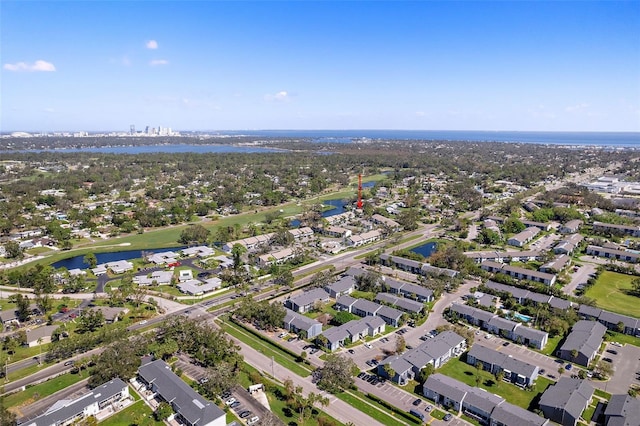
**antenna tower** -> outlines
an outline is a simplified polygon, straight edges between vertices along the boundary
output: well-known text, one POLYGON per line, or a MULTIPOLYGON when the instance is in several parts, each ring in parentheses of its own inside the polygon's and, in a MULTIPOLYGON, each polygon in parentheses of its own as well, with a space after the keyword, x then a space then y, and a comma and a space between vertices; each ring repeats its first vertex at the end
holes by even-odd
POLYGON ((358 192, 357 209, 362 209, 363 205, 362 200, 362 175, 360 172, 358 175, 358 192))

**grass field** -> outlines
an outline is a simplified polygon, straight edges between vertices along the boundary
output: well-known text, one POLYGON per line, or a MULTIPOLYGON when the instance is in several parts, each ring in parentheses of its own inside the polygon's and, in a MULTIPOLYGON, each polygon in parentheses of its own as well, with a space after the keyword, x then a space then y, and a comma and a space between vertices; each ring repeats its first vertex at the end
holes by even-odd
POLYGON ((229 321, 220 324, 223 330, 234 337, 257 350, 267 356, 272 358, 279 364, 290 370, 292 372, 302 377, 308 377, 312 372, 306 367, 296 361, 293 357, 276 346, 258 338, 229 321))
POLYGON ((119 412, 100 423, 101 426, 128 426, 134 424, 138 426, 161 426, 165 423, 156 421, 153 417, 152 410, 141 400, 137 401, 125 409, 119 412))
MULTIPOLYGON (((543 392, 553 381, 539 376, 532 391, 523 390, 514 385, 497 380, 494 375, 486 371, 479 371, 480 379, 479 387, 504 398, 509 402, 529 410, 532 400, 539 394, 543 392)), ((438 372, 465 383, 471 386, 476 386, 476 379, 477 369, 473 366, 469 365, 458 359, 452 359, 439 369, 438 372)))
POLYGON ((43 383, 33 386, 27 388, 23 391, 11 394, 3 398, 6 407, 19 407, 26 405, 53 394, 58 391, 87 378, 87 376, 82 377, 78 374, 72 374, 68 373, 51 379, 43 383))
MULTIPOLYGON (((355 395, 351 391, 338 394, 336 396, 351 406, 367 414, 376 420, 386 425, 411 424, 404 419, 402 419, 389 410, 380 405, 376 405, 365 400, 363 396, 355 395)), ((417 421, 412 424, 418 423, 417 421)))
POLYGON ((604 271, 599 277, 594 285, 586 291, 585 296, 595 299, 598 307, 621 314, 636 317, 640 317, 640 311, 637 306, 640 302, 640 298, 632 295, 628 294, 632 287, 631 283, 635 276, 627 275, 608 271, 604 271))

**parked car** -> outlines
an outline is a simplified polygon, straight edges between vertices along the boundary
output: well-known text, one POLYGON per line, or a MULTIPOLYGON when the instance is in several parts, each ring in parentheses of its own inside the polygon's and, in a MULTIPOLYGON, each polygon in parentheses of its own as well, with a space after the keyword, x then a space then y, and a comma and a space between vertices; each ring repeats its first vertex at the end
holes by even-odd
POLYGON ((255 416, 246 421, 248 426, 252 425, 256 423, 260 420, 258 416, 255 416))
POLYGON ((241 405, 240 401, 236 401, 229 406, 232 408, 236 408, 241 405))
POLYGON ((449 421, 453 418, 452 414, 448 413, 449 414, 446 414, 443 418, 444 421, 449 421))
POLYGON ((355 351, 353 349, 349 349, 348 352, 348 353, 353 354, 355 354, 355 351))
POLYGON ((433 406, 431 405, 427 405, 429 406, 425 407, 425 411, 428 412, 430 412, 433 408, 433 406))
POLYGON ((243 411, 239 414, 239 417, 243 419, 250 416, 251 414, 251 412, 247 410, 243 411))
POLYGON ((509 346, 510 344, 510 342, 504 342, 502 346, 505 347, 509 346))
POLYGON ((570 370, 572 369, 572 365, 573 364, 569 363, 565 366, 565 369, 569 371, 570 370))
POLYGON ((372 345, 370 343, 366 342, 365 341, 364 346, 367 347, 369 349, 373 348, 372 347, 372 345))
POLYGON ((422 402, 423 401, 419 398, 415 400, 414 400, 412 404, 415 406, 419 406, 422 402))
POLYGON ((230 398, 229 399, 225 401, 225 404, 230 406, 232 404, 238 401, 234 398, 232 397, 230 398))

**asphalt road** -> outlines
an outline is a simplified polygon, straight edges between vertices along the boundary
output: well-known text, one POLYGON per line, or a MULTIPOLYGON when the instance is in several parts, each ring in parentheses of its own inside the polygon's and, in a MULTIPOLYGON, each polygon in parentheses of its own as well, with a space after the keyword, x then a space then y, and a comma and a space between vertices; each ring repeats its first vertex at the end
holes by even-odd
POLYGON ((49 408, 58 401, 65 399, 73 399, 91 391, 87 385, 88 378, 65 388, 52 395, 43 398, 32 403, 25 407, 15 408, 13 410, 17 415, 21 423, 26 423, 28 420, 33 419, 43 414, 49 408))

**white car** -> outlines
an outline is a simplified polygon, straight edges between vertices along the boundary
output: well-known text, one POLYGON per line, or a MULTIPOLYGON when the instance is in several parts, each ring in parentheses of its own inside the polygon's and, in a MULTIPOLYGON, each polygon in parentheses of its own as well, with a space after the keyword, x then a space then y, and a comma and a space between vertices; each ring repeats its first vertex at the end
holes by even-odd
POLYGON ((494 336, 490 334, 486 334, 484 338, 486 339, 490 339, 494 336))
POLYGON ((247 420, 247 425, 252 425, 256 423, 260 420, 258 416, 255 416, 247 420))
POLYGON ((147 320, 143 320, 138 323, 141 325, 143 325, 147 323, 147 320))
POLYGON ((364 346, 368 348, 368 349, 372 349, 372 345, 370 343, 366 342, 365 341, 364 346))
POLYGON ((235 401, 236 403, 236 399, 233 397, 232 397, 225 401, 226 406, 227 405, 230 405, 234 403, 235 401))

